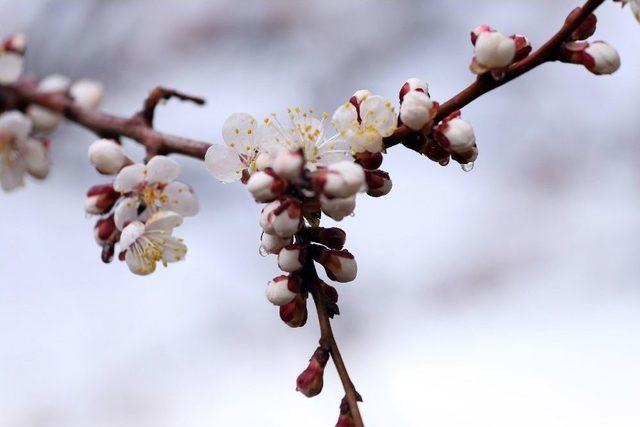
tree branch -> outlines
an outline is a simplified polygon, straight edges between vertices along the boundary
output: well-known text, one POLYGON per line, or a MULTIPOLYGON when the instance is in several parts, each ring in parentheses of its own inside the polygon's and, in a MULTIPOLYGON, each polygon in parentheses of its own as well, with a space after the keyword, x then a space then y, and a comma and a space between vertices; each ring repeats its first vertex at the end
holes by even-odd
MULTIPOLYGON (((504 78, 500 80, 494 80, 489 72, 481 75, 470 85, 441 105, 434 120, 436 124, 454 112, 461 109, 483 95, 517 78, 539 66, 547 62, 551 62, 557 60, 557 53, 562 44, 568 40, 570 36, 605 0, 588 0, 577 14, 565 22, 561 29, 542 46, 527 57, 513 64, 506 70, 504 78)), ((405 138, 415 132, 405 126, 401 126, 389 137, 384 140, 386 149, 401 143, 405 138)))

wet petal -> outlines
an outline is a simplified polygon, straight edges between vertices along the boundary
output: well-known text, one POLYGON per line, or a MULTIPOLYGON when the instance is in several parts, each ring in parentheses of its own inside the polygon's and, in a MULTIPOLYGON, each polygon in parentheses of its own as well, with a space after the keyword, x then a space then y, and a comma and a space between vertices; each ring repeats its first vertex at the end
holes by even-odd
POLYGON ((135 190, 138 186, 144 182, 146 178, 147 168, 144 164, 134 164, 123 168, 116 177, 113 185, 115 190, 122 193, 126 193, 135 190))
POLYGON ((354 105, 353 106, 350 102, 346 102, 335 111, 332 118, 332 123, 335 128, 342 134, 357 129, 359 126, 357 119, 357 111, 354 105))
POLYGON ((123 230, 128 224, 139 219, 138 216, 138 210, 140 203, 138 199, 134 197, 127 197, 119 201, 115 207, 114 214, 114 219, 116 226, 119 230, 123 230))
POLYGON ((256 127, 257 124, 255 118, 248 114, 244 113, 235 113, 227 118, 222 128, 222 134, 224 142, 230 147, 240 154, 248 154, 254 147, 254 142, 256 127))
POLYGON ((363 127, 368 128, 372 127, 378 131, 383 137, 389 136, 396 130, 397 116, 396 111, 390 102, 380 96, 374 95, 366 98, 362 103, 360 107, 362 121, 363 127))
POLYGON ((163 195, 166 196, 161 204, 163 210, 168 210, 173 211, 183 216, 192 216, 198 213, 199 207, 198 199, 192 189, 187 184, 175 181, 168 184, 163 191, 163 195))
POLYGON ((171 232, 172 229, 182 224, 183 219, 181 215, 175 212, 169 211, 160 211, 155 213, 147 220, 146 225, 146 231, 162 231, 171 232))
POLYGON ((207 151, 205 158, 205 165, 213 177, 224 183, 228 183, 240 180, 242 174, 242 170, 246 167, 243 163, 235 150, 225 145, 219 144, 213 144, 207 151))
POLYGON ((157 155, 150 159, 146 166, 147 180, 150 183, 168 183, 173 181, 180 175, 180 165, 175 161, 166 156, 157 155))

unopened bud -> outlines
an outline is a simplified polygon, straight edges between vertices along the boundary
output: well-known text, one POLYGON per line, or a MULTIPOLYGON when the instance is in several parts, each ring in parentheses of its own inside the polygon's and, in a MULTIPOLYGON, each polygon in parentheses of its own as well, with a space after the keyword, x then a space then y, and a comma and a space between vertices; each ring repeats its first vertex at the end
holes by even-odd
POLYGON ((488 25, 484 24, 475 28, 471 33, 470 37, 472 45, 474 45, 475 47, 479 35, 485 32, 495 32, 496 30, 492 27, 488 25))
POLYGON ((271 167, 273 159, 271 154, 266 153, 260 153, 257 157, 255 163, 256 170, 263 171, 268 168, 271 167))
POLYGON ((331 218, 337 221, 341 221, 345 217, 353 213, 355 209, 356 203, 355 201, 356 197, 355 195, 343 198, 329 198, 322 193, 319 198, 322 211, 331 218))
POLYGON ((307 228, 307 234, 309 239, 314 242, 319 243, 332 249, 342 249, 346 240, 346 233, 342 229, 334 227, 331 228, 315 227, 313 228, 307 228))
POLYGON ((301 204, 299 200, 292 198, 287 198, 282 200, 277 200, 268 204, 263 210, 260 217, 260 225, 266 233, 276 235, 282 238, 289 238, 295 234, 300 228, 302 224, 302 213, 301 204))
POLYGON ((374 171, 367 171, 366 176, 367 185, 368 187, 367 194, 373 197, 381 197, 387 195, 391 191, 392 187, 392 182, 390 177, 388 173, 380 170, 374 171))
POLYGON ((280 306, 279 313, 281 320, 289 326, 293 328, 301 327, 305 325, 307 320, 308 314, 306 299, 302 294, 297 294, 293 301, 287 304, 280 306))
MULTIPOLYGON (((571 40, 577 41, 581 40, 585 40, 592 36, 596 32, 597 26, 597 17, 593 13, 589 15, 571 35, 571 40)), ((582 7, 577 7, 570 13, 566 19, 566 23, 572 22, 582 11, 582 7)))
POLYGON ((381 165, 383 161, 383 155, 379 152, 373 153, 366 151, 358 153, 354 155, 356 163, 361 165, 363 169, 368 170, 373 170, 378 169, 381 165))
POLYGON ((611 74, 619 69, 621 62, 618 52, 611 46, 607 43, 603 41, 597 41, 593 42, 575 42, 565 43, 562 48, 559 59, 564 62, 579 64, 584 66, 592 73, 598 75, 606 75, 611 74))
POLYGON ((82 107, 90 109, 96 109, 102 101, 104 93, 104 87, 100 82, 89 79, 81 79, 73 84, 70 89, 70 94, 76 104, 80 105, 82 107))
POLYGON ((516 53, 516 42, 512 39, 498 32, 483 31, 477 37, 475 45, 475 54, 470 68, 473 73, 478 74, 482 74, 491 71, 499 71, 508 67, 514 60, 516 53))
POLYGON ((21 33, 17 33, 10 36, 4 39, 3 46, 5 50, 22 56, 26 53, 27 45, 27 39, 25 35, 21 33))
POLYGON ((88 151, 89 160, 100 173, 108 175, 112 175, 117 173, 127 164, 127 159, 121 146, 112 140, 106 139, 100 139, 91 144, 88 151))
POLYGON ((344 283, 353 281, 357 275, 357 264, 353 255, 348 250, 334 250, 320 249, 315 255, 315 259, 324 267, 327 275, 331 280, 344 283))
POLYGON ((277 254, 282 248, 291 243, 291 238, 281 238, 281 237, 263 232, 261 238, 261 249, 268 254, 277 254))
POLYGON ((520 61, 528 56, 532 52, 532 47, 529 40, 526 36, 522 35, 512 35, 511 38, 515 41, 516 47, 516 53, 514 58, 514 62, 520 61))
POLYGON ((292 302, 296 296, 300 292, 301 280, 298 276, 286 276, 282 275, 273 279, 273 280, 268 283, 266 291, 266 297, 271 303, 277 306, 281 306, 292 302))
POLYGON ((322 347, 318 347, 311 358, 308 366, 298 377, 296 381, 296 390, 308 397, 313 397, 319 394, 323 387, 323 376, 324 370, 329 358, 329 351, 322 347))
POLYGON ((251 175, 247 183, 247 189, 249 190, 256 201, 262 203, 272 201, 286 190, 287 184, 286 182, 274 174, 271 170, 267 169, 266 171, 258 171, 251 175))
MULTIPOLYGON (((27 109, 27 114, 31 119, 37 130, 44 132, 50 132, 57 128, 63 119, 60 113, 52 111, 38 105, 32 104, 27 109)), ((41 80, 38 85, 38 91, 44 93, 66 93, 69 89, 71 83, 69 78, 62 75, 54 74, 46 77, 41 80)))
POLYGON ((103 246, 108 240, 116 230, 116 228, 113 215, 111 215, 106 218, 102 218, 97 221, 94 228, 94 236, 96 241, 98 245, 103 246))
POLYGON ((409 78, 403 85, 400 91, 399 96, 400 102, 402 103, 406 94, 412 91, 417 91, 422 92, 428 95, 429 91, 428 84, 424 81, 420 79, 416 78, 409 78))
POLYGON ((420 130, 431 123, 437 111, 437 104, 432 101, 426 93, 418 91, 411 91, 406 94, 400 108, 400 119, 403 124, 416 131, 420 130))
POLYGON ((470 124, 459 118, 459 113, 453 113, 455 114, 446 119, 434 129, 434 136, 439 144, 446 150, 451 153, 461 154, 461 155, 473 150, 476 145, 476 141, 474 131, 470 124))
POLYGON ((276 156, 273 161, 272 168, 277 175, 288 181, 296 181, 301 174, 304 166, 304 157, 300 151, 281 150, 276 156))
POLYGON ((119 199, 120 194, 114 190, 112 184, 108 184, 104 185, 97 185, 90 188, 85 199, 84 208, 87 213, 97 215, 105 213, 112 209, 115 203, 119 199))
POLYGON ((326 169, 319 171, 315 177, 316 186, 320 188, 323 193, 330 197, 349 197, 364 189, 365 181, 364 170, 360 165, 348 160, 344 160, 331 165, 326 169))
POLYGON ((303 245, 294 244, 283 247, 278 254, 278 266, 283 271, 291 273, 296 272, 302 269, 305 261, 305 249, 303 245))

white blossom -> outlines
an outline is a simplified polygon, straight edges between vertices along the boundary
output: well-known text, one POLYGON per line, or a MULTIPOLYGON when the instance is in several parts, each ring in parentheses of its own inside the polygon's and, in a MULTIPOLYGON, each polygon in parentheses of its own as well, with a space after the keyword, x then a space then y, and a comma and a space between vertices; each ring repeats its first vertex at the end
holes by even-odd
POLYGON ((96 109, 100 104, 103 98, 104 92, 104 87, 100 82, 90 79, 82 79, 75 82, 70 88, 69 92, 75 103, 76 103, 82 107, 90 109, 96 109))
POLYGON ((116 174, 124 167, 128 160, 123 150, 121 145, 112 140, 106 139, 100 139, 91 144, 88 151, 89 160, 100 173, 108 175, 116 174))
POLYGON ((349 143, 352 150, 357 153, 367 151, 373 153, 383 151, 383 138, 391 135, 396 130, 397 116, 395 109, 390 102, 380 96, 372 95, 367 91, 357 91, 352 99, 354 102, 349 101, 345 103, 336 110, 332 118, 332 123, 344 139, 349 143))
POLYGON ((143 221, 152 214, 159 211, 172 211, 183 216, 193 216, 198 212, 199 208, 198 200, 193 191, 188 185, 175 180, 180 172, 180 164, 165 156, 155 156, 146 164, 134 164, 123 168, 116 177, 113 184, 115 190, 126 196, 119 201, 115 208, 115 224, 121 231, 128 222, 139 220, 143 221))
POLYGON ((127 225, 122 231, 120 242, 121 249, 125 252, 125 260, 132 273, 139 275, 146 275, 155 271, 157 261, 165 266, 169 263, 176 262, 184 259, 188 249, 182 240, 172 236, 173 229, 182 223, 182 217, 175 212, 161 211, 153 214, 146 222, 135 221, 127 225))
POLYGON ((48 149, 45 142, 30 138, 32 123, 25 115, 18 111, 10 111, 0 115, 0 185, 4 191, 10 191, 24 184, 24 177, 27 173, 36 178, 43 179, 47 176, 49 169, 48 149))

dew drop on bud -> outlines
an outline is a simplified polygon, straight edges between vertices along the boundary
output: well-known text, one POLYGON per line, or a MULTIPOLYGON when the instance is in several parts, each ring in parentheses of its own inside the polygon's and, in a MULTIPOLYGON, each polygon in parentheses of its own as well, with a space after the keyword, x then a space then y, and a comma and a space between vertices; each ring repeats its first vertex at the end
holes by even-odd
POLYGON ((259 247, 259 251, 258 251, 261 257, 267 257, 269 254, 264 245, 260 245, 259 247))
POLYGON ((351 212, 349 215, 349 217, 353 217, 352 218, 356 216, 355 212, 351 212))
POLYGON ((470 163, 462 164, 461 167, 464 172, 469 172, 473 170, 474 166, 474 162, 468 162, 470 163))

